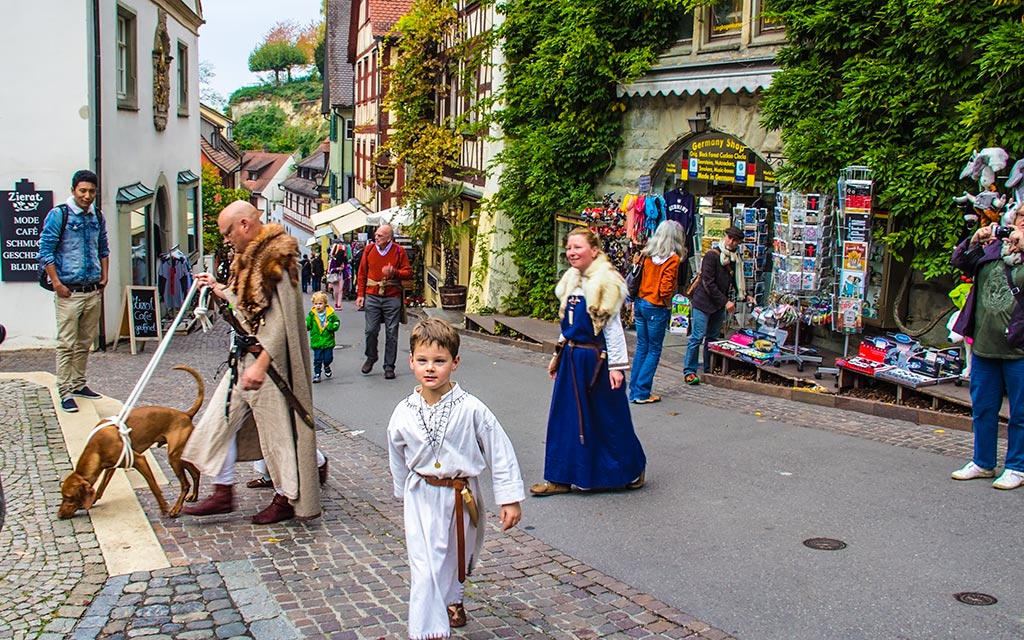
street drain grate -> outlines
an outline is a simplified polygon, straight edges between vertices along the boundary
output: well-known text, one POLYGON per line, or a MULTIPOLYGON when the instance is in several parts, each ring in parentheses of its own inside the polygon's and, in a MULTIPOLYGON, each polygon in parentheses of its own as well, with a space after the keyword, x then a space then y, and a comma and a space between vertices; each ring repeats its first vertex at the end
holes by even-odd
POLYGON ((958 601, 965 604, 975 606, 987 606, 996 604, 999 601, 993 596, 988 594, 977 592, 962 592, 954 594, 954 598, 958 601))
POLYGON ((806 547, 817 550, 832 551, 836 551, 844 549, 847 547, 846 543, 838 539, 818 537, 819 538, 811 538, 803 541, 803 543, 806 547))

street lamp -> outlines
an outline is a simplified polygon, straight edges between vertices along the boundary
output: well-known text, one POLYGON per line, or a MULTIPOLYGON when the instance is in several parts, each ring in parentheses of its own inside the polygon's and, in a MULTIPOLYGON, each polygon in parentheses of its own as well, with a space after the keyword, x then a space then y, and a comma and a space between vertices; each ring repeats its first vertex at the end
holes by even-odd
POLYGON ((695 117, 688 118, 688 123, 691 133, 696 134, 700 134, 704 133, 708 130, 711 117, 711 109, 709 105, 702 111, 696 112, 695 117))

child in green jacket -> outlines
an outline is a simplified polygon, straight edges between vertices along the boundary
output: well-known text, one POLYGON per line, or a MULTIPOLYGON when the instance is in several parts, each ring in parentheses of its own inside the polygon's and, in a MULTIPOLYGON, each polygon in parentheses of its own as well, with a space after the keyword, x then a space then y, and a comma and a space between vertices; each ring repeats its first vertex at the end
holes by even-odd
POLYGON ((315 292, 312 297, 313 306, 306 319, 306 327, 309 333, 313 357, 314 373, 312 383, 319 383, 321 379, 321 370, 328 379, 332 376, 331 365, 333 361, 333 350, 335 346, 335 333, 340 327, 340 321, 333 308, 329 307, 327 295, 322 292, 315 292))

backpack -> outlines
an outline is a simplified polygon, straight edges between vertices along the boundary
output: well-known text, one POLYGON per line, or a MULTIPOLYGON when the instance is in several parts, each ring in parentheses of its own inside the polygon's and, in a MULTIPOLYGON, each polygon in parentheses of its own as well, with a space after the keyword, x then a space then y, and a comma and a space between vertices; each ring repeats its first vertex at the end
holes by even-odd
MULTIPOLYGON (((55 252, 59 249, 67 223, 70 210, 67 204, 63 204, 58 205, 62 212, 62 219, 58 241, 55 247, 55 252)), ((39 286, 48 291, 54 291, 54 287, 44 267, 41 264, 38 269, 38 280, 39 286)), ((101 226, 104 225, 102 214, 97 208, 96 210, 98 219, 101 226)))
POLYGON ((640 254, 639 258, 635 259, 631 265, 625 279, 628 295, 631 299, 636 300, 638 296, 642 279, 643 265, 647 257, 640 254))

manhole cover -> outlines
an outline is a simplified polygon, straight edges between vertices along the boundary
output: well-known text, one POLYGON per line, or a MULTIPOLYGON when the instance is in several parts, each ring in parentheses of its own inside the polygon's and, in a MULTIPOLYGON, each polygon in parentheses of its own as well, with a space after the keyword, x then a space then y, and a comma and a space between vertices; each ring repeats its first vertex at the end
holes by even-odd
POLYGON ((954 594, 954 598, 958 601, 965 604, 975 606, 985 606, 997 604, 998 600, 993 596, 978 592, 962 592, 954 594))
POLYGON ((803 544, 809 548, 817 550, 834 551, 841 550, 847 547, 846 543, 837 539, 819 537, 817 538, 811 538, 803 541, 803 544))

